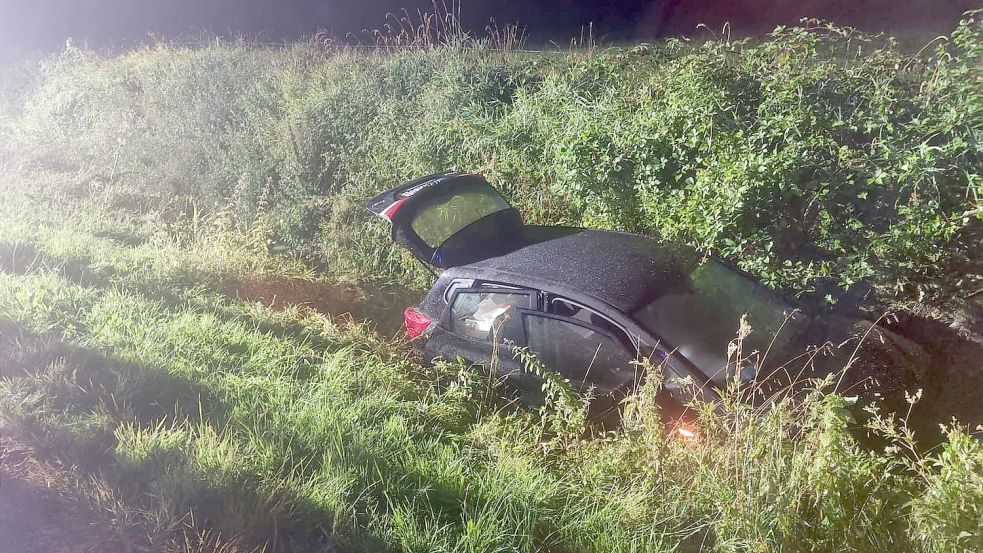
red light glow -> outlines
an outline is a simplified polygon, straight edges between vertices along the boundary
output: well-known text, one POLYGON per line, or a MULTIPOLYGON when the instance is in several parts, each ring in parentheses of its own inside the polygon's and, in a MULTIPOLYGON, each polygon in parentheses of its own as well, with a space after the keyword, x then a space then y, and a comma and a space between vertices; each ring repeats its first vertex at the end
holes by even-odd
POLYGON ((416 338, 425 332, 431 323, 431 319, 427 315, 412 307, 408 307, 404 312, 404 320, 407 336, 412 339, 416 338))

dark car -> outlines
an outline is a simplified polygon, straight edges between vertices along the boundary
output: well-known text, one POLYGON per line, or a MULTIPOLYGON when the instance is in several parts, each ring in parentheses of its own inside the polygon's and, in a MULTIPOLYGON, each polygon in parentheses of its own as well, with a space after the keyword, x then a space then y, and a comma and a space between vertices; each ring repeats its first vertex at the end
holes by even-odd
MULTIPOLYGON (((426 358, 461 359, 486 364, 495 356, 498 371, 520 377, 525 373, 510 348, 525 347, 549 368, 580 384, 592 386, 596 394, 622 394, 636 387, 642 377, 637 360, 646 358, 663 367, 667 390, 690 399, 694 386, 702 400, 716 399, 717 391, 734 382, 779 382, 778 374, 784 375, 786 384, 808 365, 813 375, 841 367, 860 351, 858 337, 872 327, 860 321, 812 315, 797 302, 765 286, 721 260, 701 254, 687 247, 637 235, 579 228, 524 225, 517 211, 480 175, 450 172, 419 178, 369 200, 368 209, 392 223, 392 237, 426 264, 443 271, 420 306, 405 310, 406 331, 426 358), (814 355, 808 364, 801 358, 810 347, 828 343, 845 346, 830 355, 814 355)), ((893 342, 873 355, 875 365, 911 365, 889 332, 877 330, 877 338, 893 342)), ((899 388, 909 389, 917 380, 907 368, 893 372, 877 369, 899 388)))

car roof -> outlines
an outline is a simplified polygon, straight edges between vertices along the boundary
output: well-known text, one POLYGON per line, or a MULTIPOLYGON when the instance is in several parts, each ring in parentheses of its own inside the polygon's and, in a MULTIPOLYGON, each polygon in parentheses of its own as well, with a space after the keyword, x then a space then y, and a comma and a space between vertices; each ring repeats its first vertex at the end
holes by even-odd
POLYGON ((684 278, 705 259, 689 248, 634 234, 567 227, 525 226, 522 232, 520 246, 508 253, 448 270, 448 275, 483 279, 530 286, 567 295, 576 301, 580 295, 599 300, 627 314, 661 295, 684 278))

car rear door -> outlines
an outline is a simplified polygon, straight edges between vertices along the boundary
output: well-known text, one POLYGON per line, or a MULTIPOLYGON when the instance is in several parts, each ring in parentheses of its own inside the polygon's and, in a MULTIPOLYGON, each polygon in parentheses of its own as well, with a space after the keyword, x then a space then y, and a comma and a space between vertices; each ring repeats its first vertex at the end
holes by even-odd
POLYGON ((425 352, 428 358, 442 358, 452 360, 460 356, 470 362, 489 365, 501 376, 521 374, 521 366, 515 361, 510 344, 523 345, 524 339, 519 313, 538 309, 539 294, 534 290, 478 283, 475 287, 454 289, 449 296, 447 305, 438 324, 434 328, 426 343, 425 352))
POLYGON ((509 252, 517 247, 523 225, 519 213, 481 175, 453 172, 432 175, 402 184, 369 200, 366 205, 371 212, 392 223, 392 240, 407 248, 422 261, 440 269, 462 265, 509 252))

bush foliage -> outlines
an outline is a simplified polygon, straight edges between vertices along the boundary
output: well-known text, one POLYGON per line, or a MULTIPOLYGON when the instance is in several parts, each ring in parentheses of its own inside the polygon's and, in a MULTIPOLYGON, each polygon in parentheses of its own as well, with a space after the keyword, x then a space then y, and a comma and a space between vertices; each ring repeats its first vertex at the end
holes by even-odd
POLYGON ((118 206, 134 209, 165 206, 174 210, 229 210, 242 225, 261 229, 272 242, 331 272, 387 280, 423 279, 422 271, 390 245, 385 229, 362 209, 362 199, 403 180, 450 168, 484 173, 514 201, 530 222, 573 224, 669 236, 729 259, 769 283, 797 293, 834 299, 857 283, 873 284, 887 299, 964 296, 980 289, 983 222, 980 137, 983 132, 983 31, 978 14, 968 14, 957 29, 914 54, 903 51, 893 39, 811 22, 808 27, 780 28, 762 40, 670 41, 663 45, 534 54, 493 50, 465 41, 396 50, 369 51, 301 44, 281 49, 215 43, 199 48, 154 45, 112 59, 72 48, 42 62, 5 95, 18 107, 6 109, 6 127, 24 142, 47 144, 48 156, 68 157, 87 170, 90 186, 116 189, 118 206))

